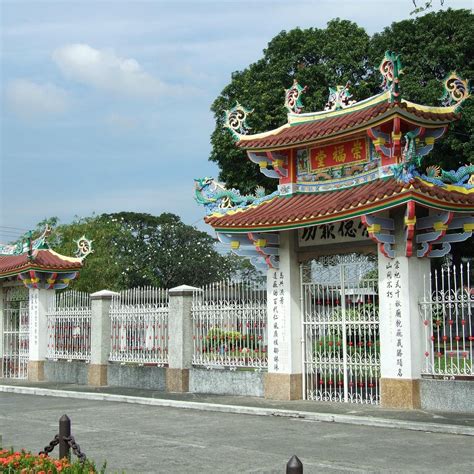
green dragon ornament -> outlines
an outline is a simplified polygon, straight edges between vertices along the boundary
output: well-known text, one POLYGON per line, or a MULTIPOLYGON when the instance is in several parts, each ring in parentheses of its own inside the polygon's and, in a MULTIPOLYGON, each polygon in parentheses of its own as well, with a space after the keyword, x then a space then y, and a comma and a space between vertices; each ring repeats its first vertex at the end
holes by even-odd
POLYGON ((224 185, 209 177, 195 179, 195 199, 197 203, 205 206, 207 214, 226 212, 233 209, 246 207, 253 204, 259 204, 272 198, 278 195, 278 191, 266 196, 265 191, 263 187, 257 187, 254 195, 241 195, 240 191, 236 189, 226 189, 224 185))

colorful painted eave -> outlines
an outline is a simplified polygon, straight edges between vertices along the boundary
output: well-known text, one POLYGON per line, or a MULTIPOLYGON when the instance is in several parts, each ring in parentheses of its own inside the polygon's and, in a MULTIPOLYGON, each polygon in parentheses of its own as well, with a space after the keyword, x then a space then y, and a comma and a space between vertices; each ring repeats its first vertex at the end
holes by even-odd
POLYGON ((65 273, 77 271, 81 269, 83 265, 83 258, 77 258, 64 256, 50 249, 39 249, 32 252, 32 258, 28 258, 28 254, 26 253, 19 255, 0 255, 0 278, 4 278, 13 276, 30 271, 43 272, 65 273))
POLYGON ((411 201, 422 206, 440 210, 467 213, 474 213, 474 189, 468 190, 455 186, 443 188, 417 178, 408 183, 402 183, 392 178, 387 178, 356 187, 341 190, 316 193, 294 194, 290 196, 282 196, 255 207, 239 210, 230 215, 212 215, 205 218, 206 223, 210 224, 217 232, 267 232, 301 228, 344 220, 396 207, 411 201))
POLYGON ((416 125, 421 125, 427 128, 445 126, 459 118, 459 114, 456 113, 456 106, 442 107, 430 107, 403 100, 399 103, 389 102, 389 93, 386 92, 339 110, 302 114, 288 114, 288 123, 276 129, 267 132, 251 135, 241 135, 237 143, 238 147, 251 151, 259 151, 290 148, 334 138, 348 133, 352 134, 380 124, 395 117, 399 117, 416 125))

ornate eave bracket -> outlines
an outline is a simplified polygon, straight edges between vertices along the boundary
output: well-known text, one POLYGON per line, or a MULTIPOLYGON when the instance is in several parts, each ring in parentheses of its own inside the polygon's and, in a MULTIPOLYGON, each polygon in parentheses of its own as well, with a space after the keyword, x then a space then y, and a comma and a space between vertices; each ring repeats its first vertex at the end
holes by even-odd
POLYGON ((76 279, 78 275, 78 272, 59 273, 60 272, 42 272, 31 270, 30 271, 24 272, 18 275, 18 279, 22 281, 25 286, 30 289, 52 289, 57 290, 67 288, 72 280, 76 279))
POLYGON ((278 179, 288 176, 288 172, 286 168, 288 162, 288 158, 286 154, 279 153, 275 152, 267 152, 264 154, 258 154, 254 152, 248 151, 248 156, 251 161, 259 165, 261 173, 270 178, 278 179), (269 169, 270 166, 273 169, 269 169))
POLYGON ((378 244, 379 251, 388 258, 395 258, 395 253, 393 247, 395 240, 394 235, 390 232, 393 232, 395 227, 393 218, 380 217, 373 215, 367 215, 365 216, 361 216, 361 220, 367 230, 369 237, 378 244))
POLYGON ((266 233, 254 233, 250 232, 245 234, 235 234, 218 232, 217 236, 220 242, 226 245, 230 246, 231 251, 237 255, 243 257, 248 258, 255 267, 261 270, 274 269, 279 269, 279 238, 278 234, 266 233))
POLYGON ((417 252, 417 257, 428 257, 432 258, 444 256, 450 252, 452 243, 465 241, 473 235, 474 227, 474 216, 463 216, 455 217, 453 212, 444 212, 435 215, 419 218, 416 223, 416 243, 420 246, 417 252), (448 231, 461 229, 461 232, 456 232, 448 233, 448 231), (426 231, 419 234, 418 231, 426 231), (441 246, 436 248, 433 246, 441 246))
MULTIPOLYGON (((394 131, 390 134, 382 132, 378 127, 373 127, 367 130, 367 133, 378 153, 386 158, 391 158, 397 156, 401 153, 402 139, 403 137, 407 143, 407 134, 404 135, 398 130, 400 126, 399 119, 394 121, 394 131)), ((419 127, 411 131, 409 139, 414 140, 416 153, 419 156, 426 156, 433 148, 436 141, 443 136, 447 129, 446 125, 441 127, 428 129, 423 127, 419 127)))

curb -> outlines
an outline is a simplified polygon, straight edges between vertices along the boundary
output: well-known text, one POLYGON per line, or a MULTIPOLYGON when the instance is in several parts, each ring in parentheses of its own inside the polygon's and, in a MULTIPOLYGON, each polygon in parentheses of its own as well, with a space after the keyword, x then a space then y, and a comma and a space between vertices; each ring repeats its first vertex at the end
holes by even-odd
POLYGON ((215 412, 252 415, 257 416, 275 416, 308 420, 308 421, 327 422, 386 428, 395 428, 407 430, 460 435, 474 436, 474 427, 468 427, 459 425, 418 422, 372 417, 321 413, 291 410, 219 404, 140 397, 102 393, 82 392, 31 387, 11 386, 0 385, 0 392, 9 393, 79 399, 97 401, 104 401, 186 409, 215 412))

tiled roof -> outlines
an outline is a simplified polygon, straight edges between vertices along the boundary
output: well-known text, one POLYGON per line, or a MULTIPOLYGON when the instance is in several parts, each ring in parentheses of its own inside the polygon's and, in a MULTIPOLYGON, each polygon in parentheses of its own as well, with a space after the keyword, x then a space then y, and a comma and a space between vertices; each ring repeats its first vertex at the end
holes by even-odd
POLYGON ((32 270, 63 272, 79 270, 82 266, 82 261, 78 258, 72 258, 63 256, 49 249, 47 250, 35 250, 33 253, 33 259, 28 260, 28 254, 14 255, 0 255, 0 277, 14 275, 27 271, 32 270))
POLYGON ((361 108, 354 107, 354 110, 347 109, 325 114, 319 117, 316 113, 307 121, 301 121, 295 122, 271 132, 243 137, 237 142, 237 146, 245 149, 260 150, 291 146, 310 142, 315 140, 333 136, 353 130, 364 128, 372 123, 376 122, 382 118, 397 113, 420 122, 442 125, 446 125, 460 117, 449 108, 432 108, 419 106, 415 104, 404 102, 397 104, 383 100, 361 108))
POLYGON ((257 231, 279 230, 302 227, 346 219, 375 211, 381 208, 393 207, 410 200, 435 208, 463 212, 474 212, 474 192, 465 193, 449 190, 434 186, 420 180, 414 180, 408 184, 401 183, 392 178, 380 179, 360 186, 333 191, 309 194, 296 194, 289 197, 281 196, 252 208, 221 216, 209 216, 204 220, 218 231, 237 231, 244 232, 248 230, 257 231))

